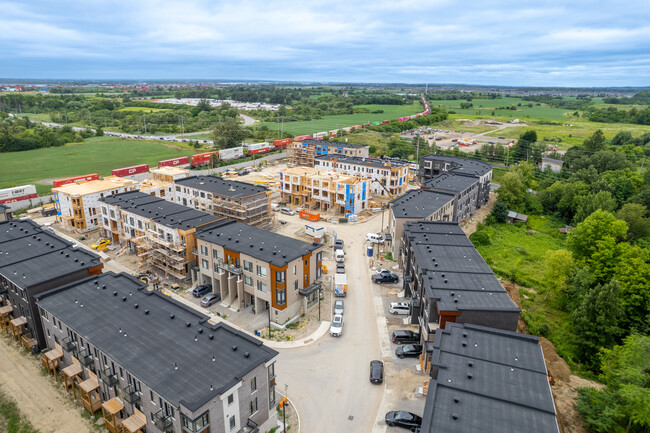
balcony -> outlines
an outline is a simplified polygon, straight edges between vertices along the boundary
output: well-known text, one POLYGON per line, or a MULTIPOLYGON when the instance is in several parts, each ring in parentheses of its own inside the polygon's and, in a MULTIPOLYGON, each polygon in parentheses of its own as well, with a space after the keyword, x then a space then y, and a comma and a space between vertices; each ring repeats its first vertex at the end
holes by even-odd
POLYGON ((118 379, 117 375, 113 373, 110 367, 100 372, 100 374, 101 380, 108 386, 113 386, 117 384, 118 383, 118 379))
POLYGON ((242 274, 243 270, 241 266, 232 265, 225 262, 221 259, 220 259, 216 261, 216 264, 218 269, 227 271, 234 274, 242 274))
POLYGON ((83 366, 87 367, 93 364, 94 360, 93 356, 88 352, 86 348, 84 348, 79 351, 78 358, 80 362, 83 366))
POLYGON ((160 409, 159 411, 153 414, 153 420, 154 424, 160 431, 167 432, 172 428, 173 422, 170 415, 165 414, 164 409, 160 409))
POLYGON ((71 352, 77 349, 77 343, 72 338, 68 336, 63 339, 61 344, 62 348, 68 352, 71 352))
POLYGON ((123 394, 124 400, 128 403, 132 405, 137 402, 141 399, 141 393, 135 390, 135 388, 131 385, 129 385, 123 390, 123 394))
POLYGON ((259 433, 259 427, 257 423, 250 419, 248 419, 246 425, 241 428, 238 432, 239 433, 259 433))

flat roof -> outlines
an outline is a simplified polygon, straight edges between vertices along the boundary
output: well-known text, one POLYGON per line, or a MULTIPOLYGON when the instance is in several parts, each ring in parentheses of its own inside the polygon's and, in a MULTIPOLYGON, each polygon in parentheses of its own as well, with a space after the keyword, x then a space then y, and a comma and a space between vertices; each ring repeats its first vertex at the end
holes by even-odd
POLYGON ((35 234, 0 242, 0 268, 14 263, 23 261, 28 259, 64 249, 72 246, 71 243, 55 235, 45 232, 35 234))
MULTIPOLYGON (((442 155, 432 154, 423 156, 420 160, 442 161, 452 163, 452 167, 448 171, 452 173, 462 175, 480 177, 492 171, 492 166, 488 163, 480 161, 464 158, 442 155)), ((421 168, 422 164, 420 164, 421 168)))
POLYGON ((70 195, 83 195, 108 191, 117 188, 133 185, 137 185, 137 182, 126 178, 122 178, 114 176, 108 176, 101 180, 94 180, 85 182, 69 184, 53 188, 52 191, 70 195))
POLYGON ((465 233, 457 222, 431 221, 419 220, 421 221, 407 221, 404 225, 404 231, 408 233, 410 237, 418 234, 438 234, 461 235, 467 237, 465 233))
POLYGON ((335 159, 337 163, 343 163, 355 165, 369 166, 372 167, 389 169, 402 167, 410 164, 409 161, 402 160, 395 158, 381 158, 369 157, 347 156, 336 154, 327 154, 325 155, 320 155, 315 158, 317 160, 330 161, 335 159))
POLYGON ((262 229, 250 226, 233 221, 228 221, 219 225, 198 232, 196 237, 201 240, 221 246, 226 249, 238 253, 242 253, 276 266, 281 267, 292 261, 320 248, 322 244, 309 243, 262 229))
POLYGON ((493 274, 491 269, 473 246, 459 246, 416 244, 410 246, 421 270, 426 271, 438 271, 493 274))
POLYGON ((495 291, 465 290, 451 289, 435 289, 427 288, 427 298, 436 300, 436 304, 439 311, 471 311, 469 310, 484 311, 519 312, 521 311, 514 303, 508 294, 502 288, 495 291))
POLYGON ((425 288, 438 289, 473 290, 482 291, 503 291, 504 288, 494 274, 478 273, 446 272, 444 271, 426 271, 423 275, 423 284, 425 288))
POLYGON ((37 303, 124 368, 131 374, 175 406, 182 404, 193 411, 240 382, 242 377, 260 365, 274 358, 278 352, 264 346, 262 342, 223 323, 214 325, 207 323, 208 317, 156 291, 147 291, 145 284, 126 274, 108 272, 48 292, 37 296, 37 303))
POLYGON ((556 414, 541 347, 534 336, 468 324, 449 323, 446 329, 437 329, 432 346, 432 372, 434 376, 430 381, 423 416, 421 431, 431 433, 491 433, 531 431, 537 433, 559 433, 556 414))
POLYGON ((0 242, 5 242, 10 240, 32 235, 43 232, 43 228, 31 220, 27 219, 21 220, 23 219, 16 220, 12 220, 0 222, 0 242))
POLYGON ((175 203, 138 191, 131 191, 106 197, 99 200, 111 205, 120 207, 123 211, 132 213, 150 219, 156 223, 167 227, 184 230, 195 228, 223 220, 223 217, 218 217, 175 203))
POLYGON ((193 188, 219 195, 234 198, 241 198, 250 196, 255 194, 264 193, 268 191, 267 187, 234 180, 224 179, 214 176, 194 176, 176 180, 175 183, 182 186, 193 188))
POLYGON ((3 213, 9 210, 11 210, 11 208, 3 204, 0 204, 0 211, 3 213))
POLYGON ((454 195, 450 194, 419 189, 410 190, 389 202, 392 211, 395 218, 427 218, 441 208, 454 199, 454 195))
POLYGON ((189 174, 189 170, 179 167, 165 166, 161 166, 163 167, 156 167, 150 168, 149 172, 152 173, 166 175, 170 175, 189 174))
POLYGON ((337 142, 320 140, 310 139, 301 140, 301 143, 306 144, 313 145, 317 145, 330 147, 347 148, 369 148, 369 145, 364 145, 354 144, 342 142, 337 142))
POLYGON ((421 184, 421 188, 426 188, 431 190, 452 191, 458 193, 460 193, 478 184, 478 178, 466 176, 458 176, 448 173, 443 173, 433 178, 428 180, 421 184))
POLYGON ((542 157, 542 162, 547 162, 556 164, 563 165, 564 162, 565 161, 552 158, 546 157, 542 157))

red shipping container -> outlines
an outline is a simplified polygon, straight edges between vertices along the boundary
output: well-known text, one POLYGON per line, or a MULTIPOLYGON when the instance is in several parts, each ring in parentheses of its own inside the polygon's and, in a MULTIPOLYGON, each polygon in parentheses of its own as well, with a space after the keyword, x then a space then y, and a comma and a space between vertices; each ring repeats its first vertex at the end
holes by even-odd
POLYGON ((134 166, 112 170, 111 173, 114 176, 123 177, 143 173, 149 172, 149 167, 146 163, 141 165, 134 166))
POLYGON ((382 124, 389 124, 390 122, 390 120, 386 120, 382 121, 382 124))
POLYGON ((158 163, 158 167, 169 166, 173 167, 176 166, 186 165, 190 164, 190 158, 188 157, 178 157, 180 158, 175 158, 167 160, 159 161, 158 163))
POLYGON ((93 174, 89 174, 81 176, 72 177, 59 179, 53 181, 53 187, 58 187, 63 186, 68 184, 77 183, 95 180, 99 180, 99 175, 95 173, 93 174))
MULTIPOLYGON (((217 153, 215 152, 206 152, 208 153, 196 154, 191 156, 191 165, 195 166, 206 165, 210 164, 211 160, 211 155, 217 153)), ((217 158, 218 160, 218 156, 217 154, 217 158)))
POLYGON ((370 123, 365 123, 361 126, 364 127, 369 127, 370 125, 370 123))

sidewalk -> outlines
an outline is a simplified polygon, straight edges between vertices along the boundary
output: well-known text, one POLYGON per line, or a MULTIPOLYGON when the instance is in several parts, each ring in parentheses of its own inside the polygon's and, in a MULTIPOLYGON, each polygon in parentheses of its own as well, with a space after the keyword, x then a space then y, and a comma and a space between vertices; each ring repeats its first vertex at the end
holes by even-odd
POLYGON ((313 334, 299 340, 291 341, 285 341, 279 342, 271 340, 266 340, 256 336, 252 333, 229 321, 225 320, 221 317, 216 315, 209 311, 202 310, 198 310, 196 304, 175 293, 167 291, 163 291, 173 299, 197 311, 210 317, 210 322, 216 323, 223 322, 235 329, 250 336, 262 340, 266 346, 275 349, 288 349, 306 346, 313 343, 326 334, 330 326, 330 321, 322 321, 319 327, 313 334))

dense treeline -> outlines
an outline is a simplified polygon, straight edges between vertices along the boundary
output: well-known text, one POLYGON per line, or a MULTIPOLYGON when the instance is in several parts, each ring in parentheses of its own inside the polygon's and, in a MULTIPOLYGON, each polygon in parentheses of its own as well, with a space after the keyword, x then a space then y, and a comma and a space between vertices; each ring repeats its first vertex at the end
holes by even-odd
POLYGON ((71 127, 67 126, 62 128, 50 128, 38 123, 31 122, 27 117, 21 118, 11 118, 5 112, 0 112, 0 152, 21 151, 36 149, 46 147, 52 147, 61 146, 70 142, 81 142, 83 139, 96 134, 89 130, 78 132, 73 131, 71 127))
POLYGON ((593 107, 588 110, 587 116, 590 121, 608 123, 628 123, 635 124, 650 125, 650 108, 637 109, 636 107, 631 108, 628 110, 622 109, 618 109, 614 107, 602 108, 597 108, 593 107))
POLYGON ((611 104, 633 104, 646 105, 650 104, 650 91, 641 91, 630 97, 607 97, 603 98, 604 103, 611 104))

